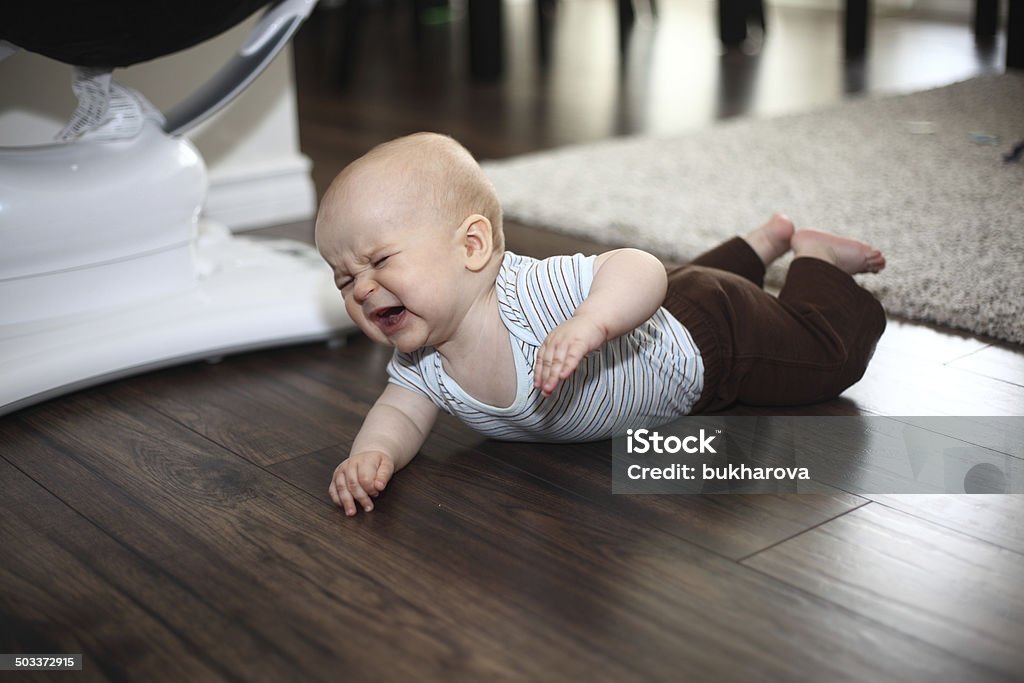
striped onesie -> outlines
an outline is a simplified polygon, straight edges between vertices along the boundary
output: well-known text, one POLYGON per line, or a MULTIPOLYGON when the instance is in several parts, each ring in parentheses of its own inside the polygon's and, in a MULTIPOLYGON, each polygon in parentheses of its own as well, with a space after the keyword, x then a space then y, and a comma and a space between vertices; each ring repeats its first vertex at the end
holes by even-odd
POLYGON ((595 256, 559 256, 541 260, 506 252, 497 278, 496 289, 500 317, 509 332, 516 365, 517 389, 514 401, 507 407, 490 406, 471 397, 443 369, 440 354, 430 346, 408 353, 396 351, 387 368, 390 382, 428 397, 438 407, 485 436, 502 440, 558 442, 600 440, 623 434, 629 428, 650 428, 689 413, 702 393, 704 369, 701 355, 687 329, 662 307, 648 321, 583 358, 575 371, 546 399, 534 385, 534 363, 537 350, 550 331, 569 318, 591 290, 595 256))

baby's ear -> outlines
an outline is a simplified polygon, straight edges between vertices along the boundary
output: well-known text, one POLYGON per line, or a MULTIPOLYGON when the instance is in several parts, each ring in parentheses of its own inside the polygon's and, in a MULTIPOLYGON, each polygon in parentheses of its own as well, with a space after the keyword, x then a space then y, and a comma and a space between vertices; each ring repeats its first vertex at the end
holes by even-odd
POLYGON ((494 252, 493 227, 489 219, 479 214, 475 214, 468 217, 460 227, 460 246, 463 251, 466 261, 466 268, 474 272, 478 272, 488 265, 494 252))

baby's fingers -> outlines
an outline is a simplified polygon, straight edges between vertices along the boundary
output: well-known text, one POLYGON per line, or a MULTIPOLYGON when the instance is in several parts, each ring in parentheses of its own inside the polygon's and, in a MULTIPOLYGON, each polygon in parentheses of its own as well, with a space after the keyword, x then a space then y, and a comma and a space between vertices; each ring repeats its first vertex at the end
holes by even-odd
POLYGON ((346 474, 340 466, 335 472, 329 487, 329 493, 334 503, 343 509, 347 516, 354 516, 357 511, 354 500, 348 489, 346 474))
POLYGON ((342 507, 342 502, 338 490, 337 486, 333 477, 332 478, 328 490, 329 495, 336 506, 342 507))
MULTIPOLYGON (((352 498, 368 512, 373 509, 373 504, 369 495, 360 483, 360 480, 357 472, 352 472, 346 479, 346 491, 352 498)), ((354 508, 350 516, 355 514, 354 508)), ((348 508, 346 512, 348 515, 348 508)))
POLYGON ((565 357, 561 363, 559 377, 564 379, 574 372, 587 351, 586 345, 582 341, 576 341, 568 346, 565 357))
POLYGON ((583 355, 584 347, 580 344, 574 344, 567 349, 564 357, 560 357, 552 364, 546 387, 549 393, 553 392, 559 382, 566 379, 576 370, 583 355))
POLYGON ((541 365, 537 373, 536 386, 546 395, 550 395, 554 390, 559 382, 569 376, 577 366, 581 353, 574 351, 575 343, 553 340, 548 351, 541 360, 541 365))
POLYGON ((542 345, 537 354, 534 371, 535 387, 540 389, 545 393, 549 393, 553 386, 549 386, 553 378, 557 380, 558 372, 555 356, 557 342, 549 338, 542 345))
MULTIPOLYGON (((357 470, 358 481, 362 490, 368 493, 369 497, 376 497, 386 486, 394 471, 393 462, 388 458, 381 458, 378 460, 365 460, 359 463, 357 470)), ((369 506, 364 505, 365 510, 370 512, 373 508, 372 501, 369 506)))
MULTIPOLYGON (((375 497, 378 492, 376 485, 378 467, 378 463, 374 460, 363 460, 358 465, 356 469, 360 490, 365 492, 371 497, 375 497)), ((368 508, 364 503, 363 507, 368 511, 372 510, 373 506, 371 501, 368 508)))
POLYGON ((394 473, 394 463, 389 459, 383 459, 376 472, 376 476, 373 483, 374 488, 378 493, 384 490, 390 479, 394 473))

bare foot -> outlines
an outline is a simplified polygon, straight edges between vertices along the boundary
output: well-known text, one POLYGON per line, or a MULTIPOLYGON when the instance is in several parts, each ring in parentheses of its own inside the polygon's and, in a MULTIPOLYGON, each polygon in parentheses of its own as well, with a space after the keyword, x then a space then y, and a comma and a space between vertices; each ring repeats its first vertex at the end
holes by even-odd
POLYGON ((783 214, 775 213, 766 223, 743 237, 767 266, 784 254, 789 251, 791 240, 794 234, 794 226, 792 221, 783 214))
POLYGON ((885 259, 881 251, 863 242, 820 231, 807 229, 798 231, 792 237, 791 244, 795 257, 812 257, 828 261, 850 275, 868 272, 877 273, 885 267, 885 259))

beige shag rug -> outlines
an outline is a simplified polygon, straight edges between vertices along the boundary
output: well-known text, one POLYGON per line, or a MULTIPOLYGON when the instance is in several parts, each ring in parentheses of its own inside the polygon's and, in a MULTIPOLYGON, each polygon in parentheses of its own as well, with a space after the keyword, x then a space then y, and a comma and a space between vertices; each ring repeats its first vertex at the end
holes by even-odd
MULTIPOLYGON (((625 138, 484 163, 511 219, 601 241, 630 244, 681 262, 726 238, 761 224, 774 210, 788 214, 799 227, 814 227, 869 241, 885 251, 889 266, 878 276, 861 276, 860 281, 879 296, 891 315, 935 323, 1024 344, 1024 161, 1006 163, 1002 156, 1024 137, 1024 73, 980 77, 933 90, 905 95, 852 100, 832 108, 779 118, 733 120, 693 134, 664 138, 625 138)), ((769 281, 779 282, 785 270, 780 266, 769 272, 769 281)))

